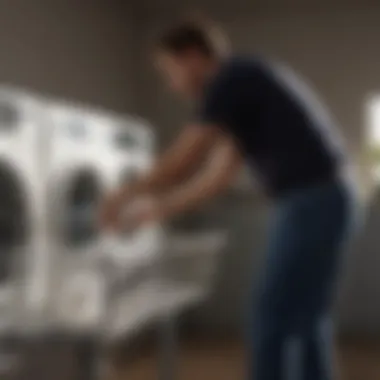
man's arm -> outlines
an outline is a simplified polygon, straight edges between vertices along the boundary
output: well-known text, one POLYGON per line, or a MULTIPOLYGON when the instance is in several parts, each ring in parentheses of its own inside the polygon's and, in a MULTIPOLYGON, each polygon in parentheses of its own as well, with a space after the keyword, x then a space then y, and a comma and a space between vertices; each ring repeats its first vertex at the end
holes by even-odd
POLYGON ((162 204, 164 217, 170 217, 182 212, 192 209, 197 206, 225 190, 236 176, 242 164, 242 158, 234 142, 229 136, 219 133, 212 151, 206 166, 192 179, 175 190, 162 200, 162 204))
POLYGON ((183 178, 200 165, 206 154, 214 144, 215 138, 218 134, 217 130, 213 128, 203 128, 200 126, 195 125, 186 127, 180 136, 170 149, 163 156, 154 167, 152 171, 135 182, 117 190, 116 193, 110 194, 103 203, 100 210, 100 224, 106 228, 118 228, 120 212, 123 208, 125 204, 137 196, 151 195, 156 195, 161 194, 170 187, 181 182, 183 178))
POLYGON ((120 189, 119 194, 122 197, 132 197, 137 194, 148 193, 156 193, 164 191, 173 186, 179 183, 197 168, 205 155, 213 145, 215 137, 217 133, 215 129, 211 128, 205 128, 195 125, 188 125, 182 132, 175 142, 157 162, 151 172, 124 188, 120 189))

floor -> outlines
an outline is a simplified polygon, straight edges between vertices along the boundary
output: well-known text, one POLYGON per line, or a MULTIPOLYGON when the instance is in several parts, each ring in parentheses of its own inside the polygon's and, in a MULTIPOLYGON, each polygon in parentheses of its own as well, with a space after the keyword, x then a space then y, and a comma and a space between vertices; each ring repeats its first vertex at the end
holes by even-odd
MULTIPOLYGON (((244 379, 243 349, 239 343, 234 341, 198 341, 196 342, 188 342, 182 344, 178 369, 179 380, 232 380, 244 379)), ((341 380, 380 380, 380 344, 358 343, 346 343, 339 346, 337 355, 340 364, 341 380)), ((116 380, 157 380, 157 356, 154 349, 149 349, 143 355, 130 361, 128 364, 124 363, 120 365, 116 375, 111 377, 116 380)))

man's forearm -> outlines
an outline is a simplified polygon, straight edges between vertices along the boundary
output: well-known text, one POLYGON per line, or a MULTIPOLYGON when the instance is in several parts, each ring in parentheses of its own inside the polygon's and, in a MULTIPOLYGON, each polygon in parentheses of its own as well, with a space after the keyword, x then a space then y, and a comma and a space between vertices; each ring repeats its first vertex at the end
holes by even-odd
POLYGON ((204 170, 205 171, 171 193, 166 197, 162 199, 163 211, 166 217, 170 217, 183 212, 190 210, 199 206, 204 202, 218 195, 227 188, 235 177, 241 163, 240 157, 235 156, 226 162, 219 165, 211 165, 204 170))
POLYGON ((120 190, 119 195, 128 197, 143 193, 157 194, 163 192, 176 185, 182 182, 192 174, 199 166, 204 156, 208 151, 214 140, 214 131, 210 128, 202 128, 190 126, 181 134, 177 140, 171 147, 157 162, 154 169, 149 173, 135 182, 126 186, 120 190))
POLYGON ((184 176, 184 173, 176 173, 161 167, 159 162, 156 167, 152 172, 148 173, 131 183, 124 185, 119 191, 120 196, 126 198, 133 197, 137 195, 147 194, 156 195, 160 194, 165 191, 181 182, 184 176))
POLYGON ((202 183, 204 181, 198 181, 185 185, 184 187, 176 190, 162 199, 165 217, 171 217, 183 212, 191 210, 199 206, 206 201, 217 195, 227 187, 227 183, 215 183, 208 186, 202 183))

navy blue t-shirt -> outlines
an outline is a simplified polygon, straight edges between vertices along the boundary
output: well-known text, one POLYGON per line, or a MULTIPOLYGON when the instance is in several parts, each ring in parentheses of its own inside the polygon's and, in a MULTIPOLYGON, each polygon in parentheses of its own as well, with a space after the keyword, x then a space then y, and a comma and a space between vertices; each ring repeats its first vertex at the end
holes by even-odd
POLYGON ((250 57, 232 57, 225 61, 205 89, 198 116, 202 122, 219 125, 234 137, 247 160, 255 169, 268 193, 274 196, 281 196, 289 191, 312 185, 333 178, 345 159, 340 139, 334 124, 327 113, 309 89, 290 71, 250 57))

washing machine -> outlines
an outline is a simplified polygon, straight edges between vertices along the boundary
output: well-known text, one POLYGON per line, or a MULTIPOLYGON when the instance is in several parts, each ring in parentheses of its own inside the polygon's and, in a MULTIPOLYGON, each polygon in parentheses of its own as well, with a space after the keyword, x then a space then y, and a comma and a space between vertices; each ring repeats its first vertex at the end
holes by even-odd
POLYGON ((43 171, 46 160, 44 148, 47 142, 45 139, 44 108, 43 102, 34 95, 8 87, 0 87, 0 328, 10 329, 9 324, 16 326, 19 322, 19 327, 27 324, 18 320, 24 318, 30 322, 32 318, 26 315, 43 307, 46 287, 45 262, 47 250, 45 229, 46 225, 43 188, 44 184, 43 171))
POLYGON ((107 163, 106 146, 103 136, 104 118, 100 113, 84 107, 58 104, 49 104, 49 120, 51 127, 51 137, 48 179, 48 195, 51 247, 49 279, 50 297, 50 315, 59 328, 65 328, 82 330, 90 327, 97 322, 101 308, 100 302, 104 299, 104 278, 97 265, 101 233, 98 227, 97 216, 101 202, 109 187, 106 175, 107 163))

